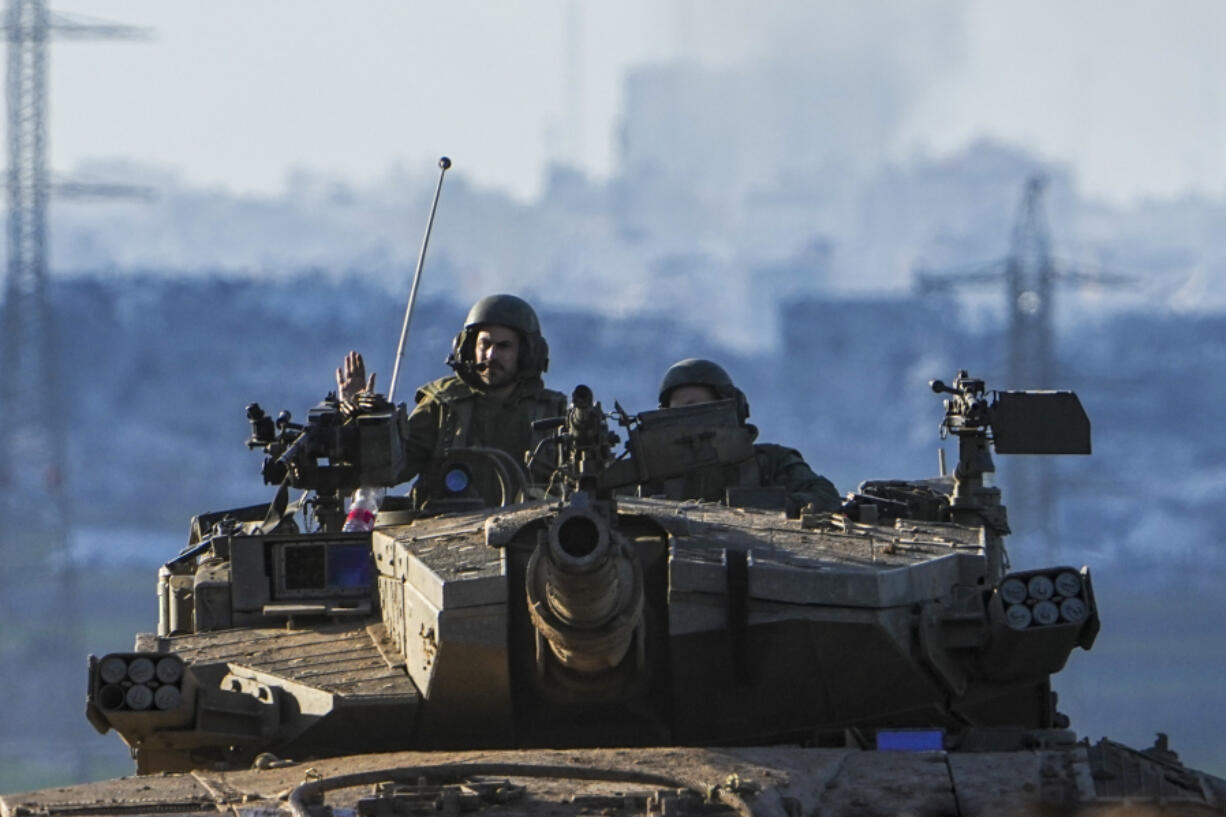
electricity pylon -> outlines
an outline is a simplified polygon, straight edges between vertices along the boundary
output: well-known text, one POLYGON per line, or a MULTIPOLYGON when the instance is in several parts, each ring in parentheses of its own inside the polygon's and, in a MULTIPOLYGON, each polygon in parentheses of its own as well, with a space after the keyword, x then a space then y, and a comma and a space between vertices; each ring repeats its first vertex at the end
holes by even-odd
MULTIPOLYGON (((3 26, 7 42, 6 102, 7 106, 7 259, 3 307, 0 311, 0 603, 6 634, 0 641, 0 713, 7 735, 18 737, 25 746, 52 743, 57 751, 71 745, 70 733, 42 721, 59 695, 79 695, 85 660, 80 648, 77 577, 69 549, 70 510, 66 491, 64 410, 59 368, 60 354, 48 293, 47 205, 53 189, 48 172, 48 44, 52 37, 76 39, 130 39, 146 37, 146 30, 56 14, 48 10, 45 0, 8 0, 3 26)), ((121 185, 95 186, 76 183, 64 186, 73 195, 129 195, 138 190, 121 185)), ((68 756, 81 766, 81 754, 69 751, 68 756)))
MULTIPOLYGON (((1125 276, 1083 272, 1058 264, 1052 253, 1050 234, 1043 208, 1044 179, 1037 175, 1026 180, 1013 228, 1008 256, 958 271, 915 270, 913 280, 918 293, 950 292, 954 287, 1004 284, 1007 319, 1005 381, 1001 386, 1011 389, 1053 389, 1061 386, 1055 347, 1054 309, 1057 284, 1074 283, 1124 284, 1132 280, 1125 276)), ((1040 535, 1055 548, 1056 493, 1051 460, 1037 456, 1011 458, 1008 465, 1010 518, 1023 523, 1029 531, 1040 535)))

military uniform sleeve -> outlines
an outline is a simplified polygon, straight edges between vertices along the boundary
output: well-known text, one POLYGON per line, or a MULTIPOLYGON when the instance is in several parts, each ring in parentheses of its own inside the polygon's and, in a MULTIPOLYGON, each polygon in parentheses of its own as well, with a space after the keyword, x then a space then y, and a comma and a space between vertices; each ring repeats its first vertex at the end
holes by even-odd
POLYGON ((441 421, 442 405, 428 395, 421 396, 408 418, 408 435, 404 442, 405 464, 398 478, 401 483, 409 481, 424 471, 428 466, 435 452, 441 421))
POLYGON ((815 473, 797 450, 774 444, 760 444, 755 446, 764 486, 782 487, 788 492, 790 502, 799 507, 812 503, 819 511, 834 511, 842 506, 842 498, 835 486, 829 479, 815 473))

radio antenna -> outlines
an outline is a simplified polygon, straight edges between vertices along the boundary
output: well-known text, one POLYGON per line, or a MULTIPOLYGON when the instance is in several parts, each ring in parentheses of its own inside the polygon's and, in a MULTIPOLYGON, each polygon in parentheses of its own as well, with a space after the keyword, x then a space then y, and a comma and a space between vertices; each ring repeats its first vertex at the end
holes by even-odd
POLYGON ((445 172, 451 167, 451 160, 444 155, 439 161, 440 172, 418 258, 404 317, 388 394, 388 401, 393 403, 401 365, 406 345, 426 253, 433 225, 445 172))

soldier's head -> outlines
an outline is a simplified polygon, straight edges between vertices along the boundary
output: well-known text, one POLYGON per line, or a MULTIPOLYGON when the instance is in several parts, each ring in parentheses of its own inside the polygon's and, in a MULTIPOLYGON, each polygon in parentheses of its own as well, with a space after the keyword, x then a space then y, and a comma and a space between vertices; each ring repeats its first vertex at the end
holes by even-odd
POLYGON ((526 301, 514 295, 500 294, 485 297, 475 303, 469 312, 462 330, 455 338, 447 363, 465 380, 471 384, 495 389, 510 385, 517 379, 539 376, 548 367, 548 346, 541 333, 537 314, 526 301))
POLYGON ((749 405, 743 392, 735 386, 729 375, 722 367, 710 360, 694 358, 688 358, 675 363, 666 372, 659 387, 659 404, 661 408, 672 408, 717 400, 736 399, 738 419, 743 423, 749 418, 749 405))

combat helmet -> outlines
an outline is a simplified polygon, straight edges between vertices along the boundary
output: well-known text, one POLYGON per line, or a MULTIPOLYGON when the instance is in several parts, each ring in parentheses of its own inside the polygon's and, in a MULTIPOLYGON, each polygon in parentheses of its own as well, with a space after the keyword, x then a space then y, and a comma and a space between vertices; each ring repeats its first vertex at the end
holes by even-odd
POLYGON ((659 407, 667 408, 669 395, 677 388, 688 385, 705 386, 711 388, 720 399, 735 399, 737 403, 737 415, 742 424, 749 418, 749 406, 745 395, 734 383, 724 368, 710 360, 695 358, 686 358, 672 365, 664 375, 659 388, 659 407))
POLYGON ((483 298, 476 302, 469 311, 462 330, 456 335, 446 362, 466 381, 476 382, 476 375, 473 366, 475 359, 474 351, 476 336, 481 328, 490 325, 501 325, 515 330, 521 340, 518 364, 520 378, 538 376, 548 369, 548 345, 541 333, 539 320, 533 308, 523 299, 511 294, 495 294, 483 298))

